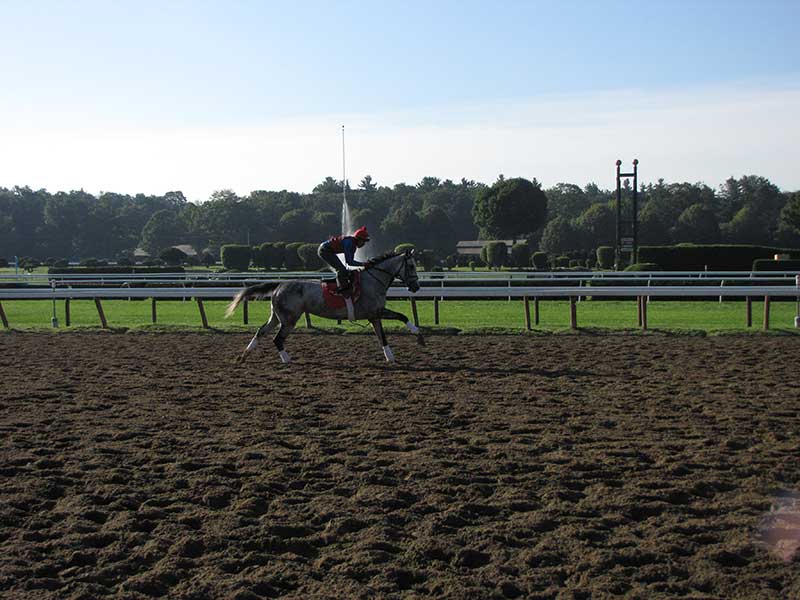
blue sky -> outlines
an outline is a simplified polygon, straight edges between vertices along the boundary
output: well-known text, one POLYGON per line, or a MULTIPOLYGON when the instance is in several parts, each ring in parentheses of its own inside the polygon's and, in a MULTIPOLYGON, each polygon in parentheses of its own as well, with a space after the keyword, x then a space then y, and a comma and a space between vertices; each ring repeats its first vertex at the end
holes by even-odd
POLYGON ((562 181, 613 187, 613 160, 640 158, 643 180, 703 181, 715 187, 727 177, 753 173, 767 176, 783 189, 800 189, 797 143, 800 119, 800 45, 793 29, 800 18, 800 2, 679 1, 665 2, 307 2, 9 2, 0 0, 4 36, 0 37, 0 185, 158 193, 179 188, 195 201, 205 199, 214 189, 289 189, 306 192, 327 176, 341 177, 341 125, 346 127, 348 177, 353 184, 369 173, 381 184, 414 183, 425 175, 492 182, 498 175, 536 177, 547 186, 562 181))

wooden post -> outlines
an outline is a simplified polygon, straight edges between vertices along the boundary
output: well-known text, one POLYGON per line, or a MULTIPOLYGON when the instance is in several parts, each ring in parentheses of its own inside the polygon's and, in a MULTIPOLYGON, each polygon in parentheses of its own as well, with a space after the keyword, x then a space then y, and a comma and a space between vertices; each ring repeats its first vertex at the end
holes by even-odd
POLYGON ((306 327, 310 329, 312 328, 312 326, 310 318, 310 314, 307 312, 306 311, 305 316, 306 327))
POLYGON ((412 310, 414 325, 418 327, 419 326, 419 322, 417 306, 415 298, 411 298, 411 302, 412 310))
POLYGON ((199 309, 203 328, 209 328, 209 327, 202 299, 196 297, 196 301, 199 309))
POLYGON ((71 320, 70 299, 68 298, 66 299, 65 300, 65 326, 69 327, 71 324, 71 320))
POLYGON ((746 327, 752 327, 752 299, 748 296, 746 299, 746 327))
POLYGON ((642 314, 641 322, 641 326, 643 330, 647 330, 648 327, 647 322, 647 297, 640 297, 641 309, 641 316, 642 314))
POLYGON ((570 297, 570 326, 573 330, 577 329, 577 323, 576 304, 575 297, 570 297))
POLYGON ((531 331, 530 305, 528 296, 524 296, 524 302, 525 322, 525 326, 527 331, 531 331))
POLYGON ((101 324, 103 328, 107 328, 108 326, 106 318, 101 302, 100 298, 95 298, 94 301, 100 318, 101 324))
POLYGON ((640 328, 642 325, 642 296, 638 296, 637 299, 637 324, 640 328))
POLYGON ((435 296, 434 301, 434 324, 437 325, 439 324, 439 298, 435 296))
POLYGON ((1 302, 0 303, 0 320, 1 320, 4 327, 4 328, 8 329, 9 328, 9 324, 1 302))
POLYGON ((540 319, 539 305, 539 301, 538 297, 534 297, 534 325, 539 325, 540 319))
POLYGON ((248 302, 246 299, 243 303, 243 322, 244 326, 249 324, 248 302))
POLYGON ((770 304, 770 297, 765 295, 764 300, 763 328, 765 330, 769 330, 770 304))
POLYGON ((153 324, 157 323, 157 309, 156 305, 157 301, 155 297, 154 297, 152 298, 151 299, 151 321, 153 324))

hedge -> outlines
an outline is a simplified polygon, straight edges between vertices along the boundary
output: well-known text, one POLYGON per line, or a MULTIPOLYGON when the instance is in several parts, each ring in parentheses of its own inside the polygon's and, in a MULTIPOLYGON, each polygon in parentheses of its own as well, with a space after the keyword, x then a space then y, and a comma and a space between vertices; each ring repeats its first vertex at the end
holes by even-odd
POLYGON ((640 262, 656 263, 666 271, 724 270, 739 271, 750 271, 755 260, 760 259, 772 259, 775 254, 790 254, 791 259, 800 259, 800 250, 762 246, 746 245, 704 245, 683 244, 675 246, 640 246, 638 257, 640 262))
POLYGON ((754 271, 793 271, 800 274, 800 260, 778 260, 758 259, 753 262, 752 269, 754 271))
POLYGON ((221 246, 221 258, 223 266, 226 270, 241 271, 247 271, 249 268, 252 254, 250 246, 246 245, 240 245, 230 244, 221 246))
POLYGON ((61 267, 55 266, 48 268, 48 274, 131 274, 136 273, 140 274, 157 273, 185 273, 184 267, 168 266, 115 266, 93 267, 61 267))

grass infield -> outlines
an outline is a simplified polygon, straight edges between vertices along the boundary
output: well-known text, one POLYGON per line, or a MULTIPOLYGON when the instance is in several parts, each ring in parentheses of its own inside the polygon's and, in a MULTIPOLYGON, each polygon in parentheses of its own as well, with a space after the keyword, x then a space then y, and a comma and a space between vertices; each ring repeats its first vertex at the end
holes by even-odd
MULTIPOLYGON (((706 301, 677 301, 651 300, 647 309, 648 330, 715 332, 759 331, 763 329, 764 303, 755 299, 752 303, 752 327, 746 328, 746 306, 744 300, 706 301)), ((426 299, 417 301, 420 326, 434 331, 472 333, 485 331, 517 333, 526 331, 523 300, 464 301, 448 300, 439 301, 439 325, 434 325, 434 302, 426 299)), ((157 322, 153 325, 150 300, 105 300, 101 303, 110 328, 200 328, 202 320, 195 300, 157 301, 157 322)), ((577 323, 580 330, 634 330, 638 328, 637 303, 633 300, 620 301, 582 301, 577 303, 577 323)), ((205 311, 210 328, 226 330, 251 330, 265 321, 269 313, 269 302, 249 302, 249 324, 244 326, 242 307, 229 320, 222 316, 228 301, 203 301, 205 311)), ((51 328, 54 304, 50 301, 6 301, 2 304, 11 329, 51 328)), ((570 330, 570 309, 568 300, 542 300, 539 304, 539 324, 534 323, 534 302, 530 303, 531 325, 534 331, 545 333, 570 330)), ((793 327, 798 305, 793 301, 774 301, 770 303, 769 330, 800 333, 793 327)), ((100 326, 99 316, 93 300, 72 300, 70 304, 70 328, 100 326)), ((311 321, 313 327, 345 332, 373 331, 365 321, 359 324, 341 323, 312 316, 311 321)), ((390 301, 388 307, 412 317, 410 301, 390 301)), ((64 300, 55 303, 60 329, 67 329, 64 300)), ((387 329, 402 328, 400 323, 386 322, 387 329)), ((307 327, 302 317, 298 324, 299 330, 307 327)))

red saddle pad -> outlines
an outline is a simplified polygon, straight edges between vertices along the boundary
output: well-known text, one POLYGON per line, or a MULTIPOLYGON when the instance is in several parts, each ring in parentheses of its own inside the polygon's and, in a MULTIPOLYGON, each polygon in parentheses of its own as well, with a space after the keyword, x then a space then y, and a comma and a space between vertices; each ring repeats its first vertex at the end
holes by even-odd
MULTIPOLYGON (((334 280, 322 281, 321 284, 323 292, 323 297, 327 307, 337 309, 344 308, 346 304, 344 296, 336 293, 337 285, 335 278, 334 280)), ((355 272, 352 283, 351 301, 355 304, 360 296, 361 291, 360 278, 361 272, 355 272)))

